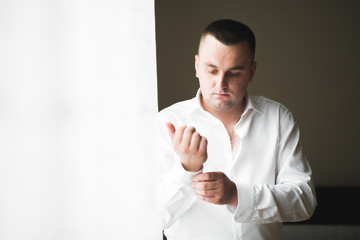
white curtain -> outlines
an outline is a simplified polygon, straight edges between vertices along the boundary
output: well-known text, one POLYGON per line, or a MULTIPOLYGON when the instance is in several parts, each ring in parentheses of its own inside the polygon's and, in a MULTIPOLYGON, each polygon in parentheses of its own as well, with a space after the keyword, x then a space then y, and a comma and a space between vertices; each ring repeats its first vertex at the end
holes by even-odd
POLYGON ((0 5, 0 240, 46 240, 137 239, 160 239, 161 230, 158 223, 153 200, 154 178, 153 149, 154 121, 157 111, 154 4, 153 0, 1 0, 0 5))

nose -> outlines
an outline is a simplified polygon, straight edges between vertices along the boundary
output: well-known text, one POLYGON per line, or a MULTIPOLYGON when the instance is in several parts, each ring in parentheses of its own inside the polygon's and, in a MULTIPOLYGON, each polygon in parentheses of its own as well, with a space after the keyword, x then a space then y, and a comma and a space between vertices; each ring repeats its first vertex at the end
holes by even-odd
POLYGON ((216 80, 216 87, 219 89, 226 89, 227 87, 227 82, 226 75, 223 73, 221 72, 217 75, 216 80))

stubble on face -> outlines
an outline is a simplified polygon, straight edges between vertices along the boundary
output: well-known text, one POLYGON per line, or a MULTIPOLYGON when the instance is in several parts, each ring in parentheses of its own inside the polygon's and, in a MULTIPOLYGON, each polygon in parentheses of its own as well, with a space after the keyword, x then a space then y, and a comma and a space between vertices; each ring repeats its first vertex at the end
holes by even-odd
POLYGON ((219 112, 227 112, 237 107, 241 104, 242 101, 236 101, 231 98, 232 93, 227 89, 223 89, 225 90, 215 90, 211 91, 209 95, 206 97, 203 95, 201 95, 201 102, 205 109, 206 110, 213 109, 219 112))
POLYGON ((248 84, 252 79, 249 69, 252 69, 252 59, 247 41, 236 45, 226 46, 221 43, 212 36, 205 36, 200 45, 199 54, 196 58, 196 68, 202 94, 201 99, 202 105, 206 111, 226 112, 235 111, 242 108, 243 102, 248 84), (208 66, 222 72, 222 74, 233 73, 233 72, 238 73, 240 72, 241 76, 235 76, 227 78, 225 85, 215 84, 217 76, 212 76, 208 70, 208 66), (200 62, 200 56, 202 57, 200 62))

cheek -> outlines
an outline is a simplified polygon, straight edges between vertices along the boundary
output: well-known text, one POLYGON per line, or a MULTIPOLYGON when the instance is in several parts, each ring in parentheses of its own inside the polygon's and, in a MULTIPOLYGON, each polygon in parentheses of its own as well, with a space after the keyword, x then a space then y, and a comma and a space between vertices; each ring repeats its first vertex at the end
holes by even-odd
POLYGON ((201 78, 201 80, 199 80, 200 87, 202 90, 203 91, 209 91, 212 87, 213 89, 214 85, 213 81, 209 78, 201 78))
POLYGON ((233 87, 238 89, 242 89, 246 88, 249 82, 250 81, 246 78, 242 78, 240 79, 236 79, 236 81, 230 82, 229 85, 233 85, 233 87))
POLYGON ((199 80, 199 84, 202 91, 203 93, 206 88, 206 85, 205 85, 203 80, 199 80))
POLYGON ((206 99, 209 94, 211 90, 211 88, 206 80, 204 81, 205 80, 201 80, 200 82, 199 80, 200 89, 204 97, 205 97, 206 99))
POLYGON ((214 76, 206 72, 202 72, 199 79, 201 79, 200 81, 203 86, 207 88, 213 88, 216 84, 216 80, 214 76))
POLYGON ((240 84, 239 82, 236 86, 235 85, 233 89, 236 89, 237 94, 242 95, 246 92, 248 84, 246 83, 248 82, 241 82, 240 84))

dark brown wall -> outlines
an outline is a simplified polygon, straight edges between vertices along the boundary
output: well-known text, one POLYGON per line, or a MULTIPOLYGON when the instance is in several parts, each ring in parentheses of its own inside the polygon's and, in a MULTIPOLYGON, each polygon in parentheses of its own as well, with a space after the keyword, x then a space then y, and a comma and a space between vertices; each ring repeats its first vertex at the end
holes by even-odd
POLYGON ((303 143, 310 163, 313 169, 316 184, 322 186, 360 186, 360 156, 359 151, 360 139, 360 93, 359 62, 360 52, 360 1, 289 1, 285 0, 269 1, 262 0, 252 1, 209 0, 183 1, 156 0, 156 27, 159 101, 159 110, 181 100, 192 98, 196 93, 198 85, 194 69, 194 55, 196 54, 200 32, 211 21, 222 18, 230 18, 242 21, 254 30, 257 40, 256 58, 258 66, 254 81, 249 88, 250 94, 266 96, 282 103, 292 111, 301 128, 303 143))

